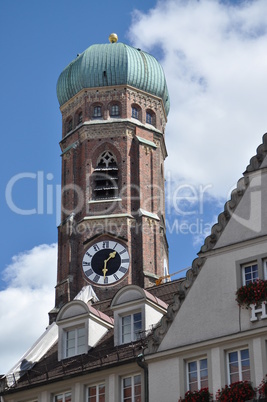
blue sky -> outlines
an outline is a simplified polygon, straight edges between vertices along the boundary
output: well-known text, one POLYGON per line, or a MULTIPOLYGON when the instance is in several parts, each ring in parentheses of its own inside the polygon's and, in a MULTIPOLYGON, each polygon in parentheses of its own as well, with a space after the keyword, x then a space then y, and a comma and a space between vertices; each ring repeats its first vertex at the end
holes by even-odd
POLYGON ((61 137, 61 115, 56 95, 56 81, 62 69, 81 52, 94 43, 107 43, 109 34, 116 31, 121 41, 146 50, 158 58, 164 68, 170 92, 171 108, 166 133, 166 140, 169 157, 166 161, 166 209, 167 233, 170 249, 170 272, 190 266, 212 224, 216 222, 217 216, 256 150, 267 127, 266 107, 267 65, 266 47, 267 37, 266 0, 242 1, 193 0, 135 1, 96 2, 87 0, 47 0, 43 2, 32 0, 10 0, 0 2, 1 94, 1 144, 2 148, 0 194, 2 239, 0 265, 0 325, 7 329, 0 337, 0 372, 9 369, 47 325, 47 313, 54 303, 54 287, 56 282, 57 202, 61 166, 59 142, 61 137), (13 330, 22 327, 25 334, 17 346, 13 330), (33 315, 41 317, 29 331, 25 330, 33 315), (18 209, 37 211, 27 215, 19 213, 18 209), (37 189, 43 195, 37 199, 37 189), (12 353, 4 354, 11 347, 12 353))

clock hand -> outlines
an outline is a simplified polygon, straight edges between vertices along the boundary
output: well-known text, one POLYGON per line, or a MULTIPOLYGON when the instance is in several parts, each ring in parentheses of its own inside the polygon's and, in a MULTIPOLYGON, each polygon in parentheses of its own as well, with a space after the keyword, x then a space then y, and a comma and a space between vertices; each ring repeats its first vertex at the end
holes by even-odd
POLYGON ((108 271, 108 269, 106 267, 107 263, 111 258, 115 258, 116 252, 115 250, 114 252, 110 253, 108 258, 105 260, 104 261, 104 269, 103 267, 102 271, 104 275, 104 280, 106 275, 106 274, 108 271))

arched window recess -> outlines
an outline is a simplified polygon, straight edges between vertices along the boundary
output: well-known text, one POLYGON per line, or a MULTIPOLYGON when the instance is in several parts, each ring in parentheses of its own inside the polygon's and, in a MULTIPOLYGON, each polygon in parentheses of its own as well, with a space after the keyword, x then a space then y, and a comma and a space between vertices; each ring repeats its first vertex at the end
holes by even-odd
POLYGON ((94 171, 94 199, 97 200, 113 198, 118 198, 118 168, 115 157, 113 155, 110 151, 105 151, 100 155, 97 166, 94 171))

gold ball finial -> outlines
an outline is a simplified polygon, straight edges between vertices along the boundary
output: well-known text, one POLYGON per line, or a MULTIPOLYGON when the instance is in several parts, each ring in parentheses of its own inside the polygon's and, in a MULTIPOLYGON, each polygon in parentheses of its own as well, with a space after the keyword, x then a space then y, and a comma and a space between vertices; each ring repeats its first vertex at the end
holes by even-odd
POLYGON ((110 43, 116 43, 118 41, 118 37, 116 33, 112 33, 109 35, 109 39, 110 43))

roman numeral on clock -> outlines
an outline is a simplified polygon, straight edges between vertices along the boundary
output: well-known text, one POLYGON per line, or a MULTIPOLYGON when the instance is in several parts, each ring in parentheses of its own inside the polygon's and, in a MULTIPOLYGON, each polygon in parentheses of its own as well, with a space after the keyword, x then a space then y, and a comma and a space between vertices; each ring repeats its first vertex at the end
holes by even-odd
POLYGON ((100 277, 99 275, 95 275, 95 278, 94 276, 93 281, 97 283, 99 281, 100 277))
POLYGON ((121 267, 120 266, 119 271, 125 274, 127 271, 127 269, 123 267, 121 267))
POLYGON ((93 274, 93 270, 90 268, 89 270, 85 271, 85 273, 88 277, 93 274))
POLYGON ((115 280, 119 280, 119 277, 115 274, 113 274, 113 276, 115 280))

